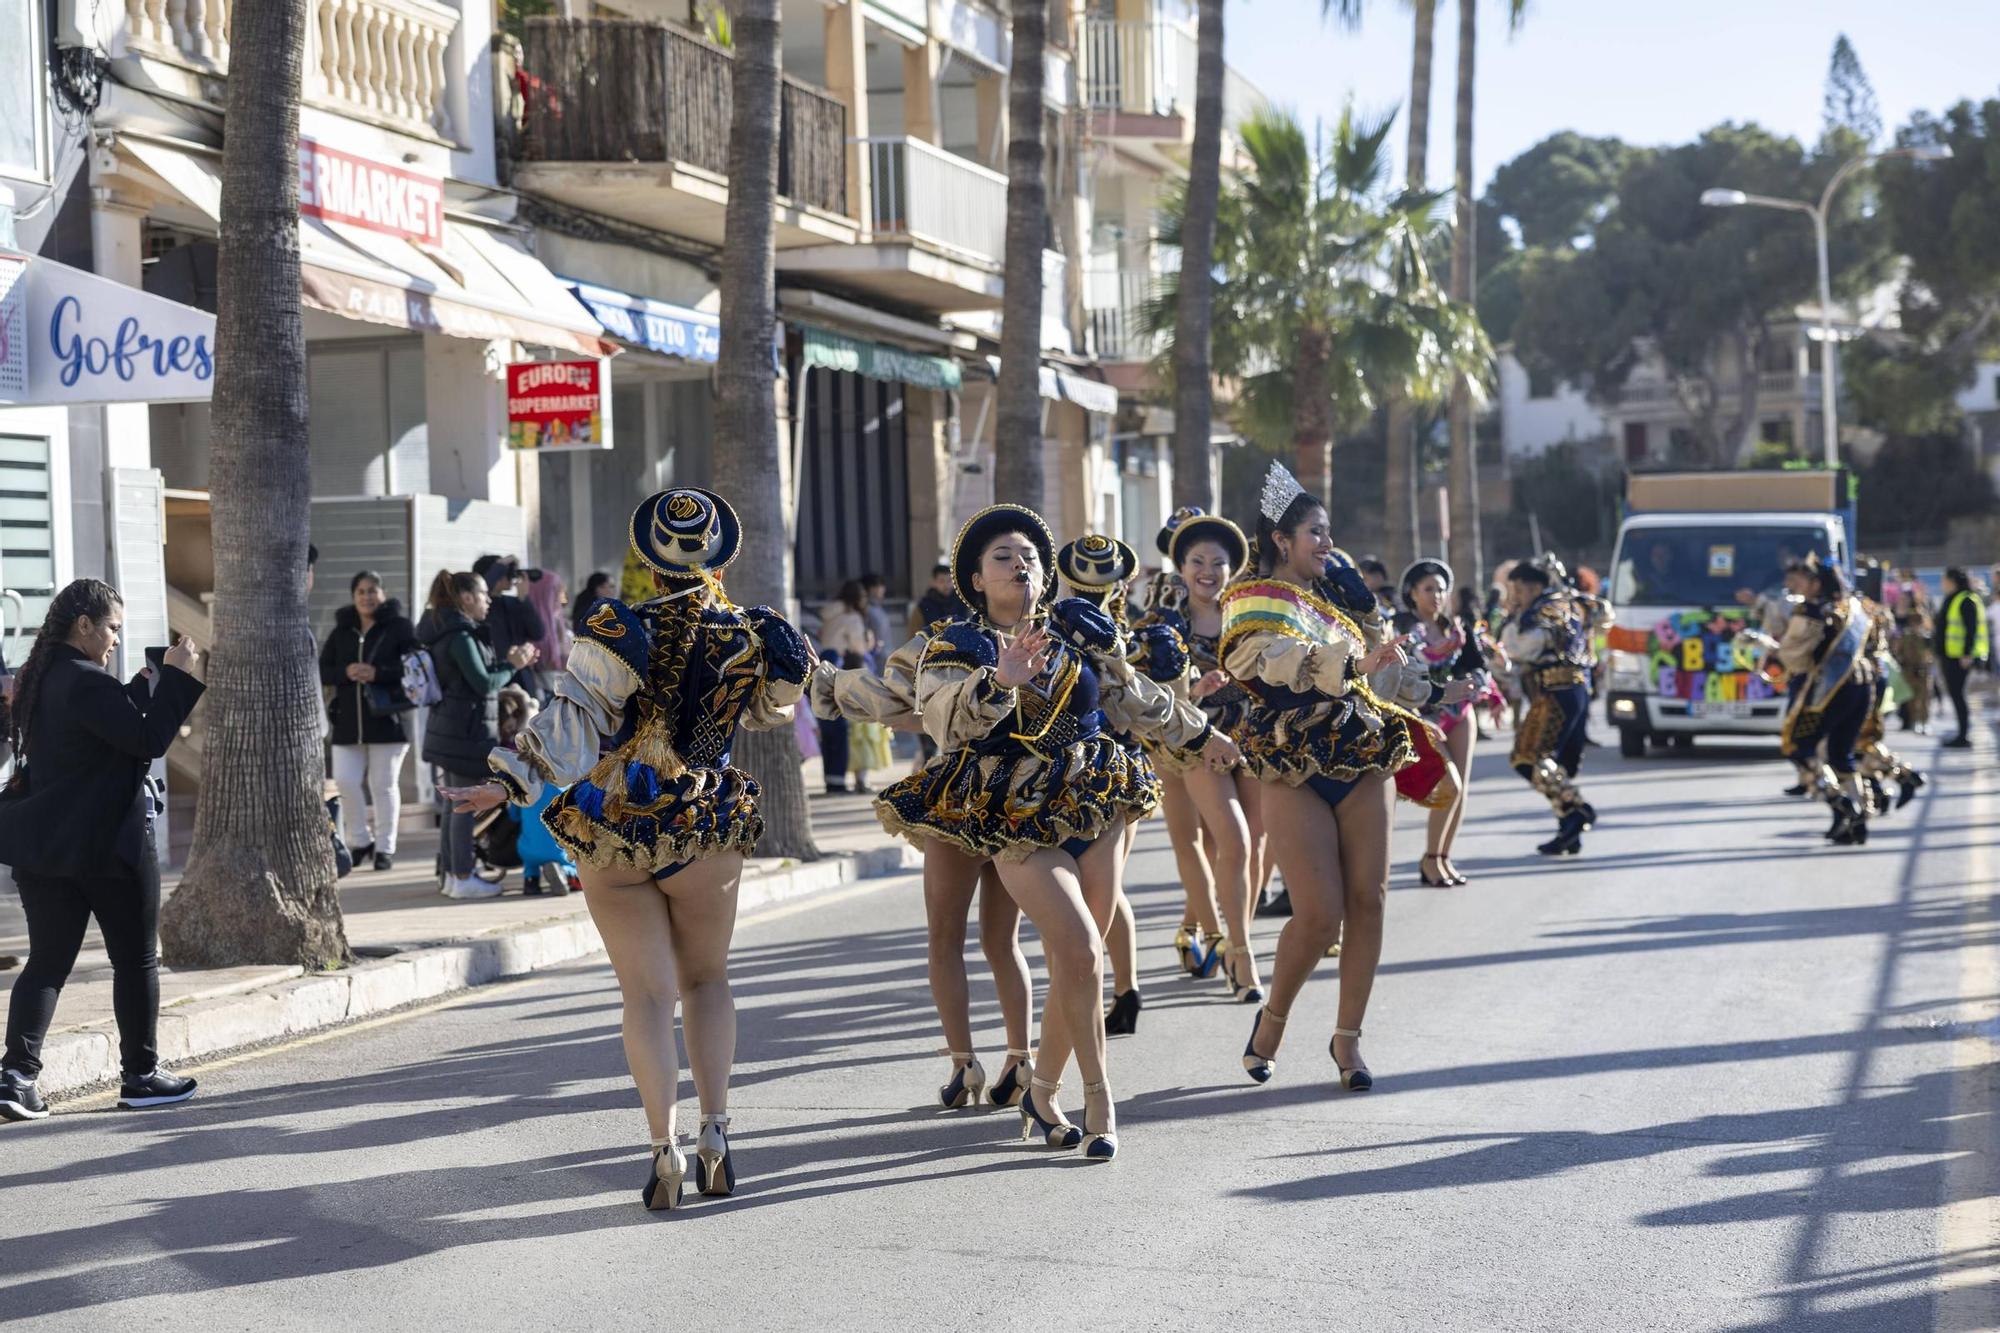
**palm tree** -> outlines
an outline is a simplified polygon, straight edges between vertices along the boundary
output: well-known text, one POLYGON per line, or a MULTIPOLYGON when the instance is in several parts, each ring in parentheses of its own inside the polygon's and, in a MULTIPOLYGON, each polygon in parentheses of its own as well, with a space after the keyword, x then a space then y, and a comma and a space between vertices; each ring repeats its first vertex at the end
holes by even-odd
POLYGON ((1213 392, 1210 350, 1213 308, 1213 257, 1221 172, 1220 158, 1224 91, 1224 0, 1198 0, 1195 116, 1191 158, 1180 231, 1181 248, 1174 330, 1173 380, 1175 400, 1175 433, 1173 447, 1173 495, 1176 506, 1191 505, 1216 510, 1211 459, 1213 392))
POLYGON ((163 955, 176 968, 288 963, 314 970, 349 960, 325 807, 316 654, 305 598, 311 484, 307 437, 307 378, 300 298, 297 143, 306 7, 304 0, 239 0, 233 9, 218 260, 218 309, 210 467, 216 581, 203 772, 190 864, 159 920, 163 955))
MULTIPOLYGON (((1408 400, 1396 395, 1388 404, 1386 430, 1385 506, 1387 522, 1385 552, 1394 566, 1415 558, 1419 526, 1417 512, 1416 422, 1408 400)), ((1435 0, 1406 0, 1415 17, 1405 163, 1406 187, 1415 191, 1425 188, 1431 92, 1431 74, 1434 40, 1435 0)))
MULTIPOLYGON (((1450 290, 1453 301, 1469 307, 1475 302, 1475 265, 1476 201, 1473 179, 1474 84, 1478 0, 1459 0, 1459 22, 1454 187, 1456 214, 1451 253, 1450 290)), ((1450 465, 1449 478, 1451 533, 1449 558, 1462 579, 1470 576, 1476 587, 1484 583, 1477 468, 1474 444, 1473 396, 1469 385, 1455 386, 1450 403, 1450 465)), ((1527 7, 1527 0, 1508 0, 1510 29, 1518 28, 1527 7)))
POLYGON ((1043 501, 1044 477, 1040 367, 1044 245, 1048 225, 1043 118, 1048 7, 1045 0, 1016 0, 1012 7, 1007 166, 1008 182, 1000 365, 996 417, 995 498, 1039 510, 1043 501))
MULTIPOLYGON (((779 0, 732 0, 732 109, 725 230, 728 241, 719 258, 720 330, 717 435, 729 445, 715 452, 714 482, 739 513, 748 557, 737 562, 728 578, 736 601, 785 609, 791 606, 793 555, 785 509, 785 479, 770 360, 775 328, 774 250, 782 71, 779 0)), ((816 855, 796 736, 789 727, 766 731, 740 731, 736 741, 737 762, 761 785, 765 830, 760 853, 810 860, 816 855)))
MULTIPOLYGON (((1215 373, 1241 381, 1234 424, 1263 448, 1290 450, 1300 482, 1323 496, 1331 494, 1331 449, 1337 427, 1364 418, 1389 393, 1434 403, 1457 377, 1486 380, 1492 354, 1472 312, 1449 301, 1431 271, 1425 248, 1442 229, 1441 193, 1385 190, 1389 162, 1384 147, 1394 116, 1363 123, 1350 111, 1342 116, 1325 156, 1316 156, 1297 121, 1279 113, 1254 117, 1239 128, 1250 168, 1220 193, 1216 237, 1217 284, 1213 352, 1215 373)), ((1146 310, 1152 332, 1166 332, 1173 325, 1177 294, 1170 284, 1146 310)), ((1184 194, 1170 199, 1161 223, 1168 244, 1176 243, 1185 206, 1184 194)))

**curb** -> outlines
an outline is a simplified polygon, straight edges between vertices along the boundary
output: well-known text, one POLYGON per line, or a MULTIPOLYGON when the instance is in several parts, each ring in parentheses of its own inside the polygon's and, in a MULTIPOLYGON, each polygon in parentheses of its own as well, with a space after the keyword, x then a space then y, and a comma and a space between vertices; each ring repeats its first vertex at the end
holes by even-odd
MULTIPOLYGON (((298 977, 248 991, 191 1000, 161 1010, 157 1044, 162 1062, 172 1066, 343 1024, 488 983, 555 967, 602 951, 601 937, 587 915, 579 915, 367 960, 339 971, 298 977)), ((739 889, 739 915, 836 889, 854 882, 906 873, 921 866, 921 857, 904 843, 747 876, 739 889)), ((116 1023, 107 1020, 47 1037, 39 1090, 56 1099, 119 1080, 120 1074, 116 1023)))

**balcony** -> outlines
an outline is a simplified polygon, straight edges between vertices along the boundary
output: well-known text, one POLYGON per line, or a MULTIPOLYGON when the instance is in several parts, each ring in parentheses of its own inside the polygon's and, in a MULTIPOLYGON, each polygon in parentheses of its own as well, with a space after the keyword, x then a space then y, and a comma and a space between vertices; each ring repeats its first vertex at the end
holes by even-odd
POLYGON ((1101 265, 1088 272, 1083 293, 1095 354, 1106 363, 1132 364, 1149 362, 1158 351, 1158 338, 1145 330, 1144 308, 1155 292, 1155 278, 1147 272, 1101 265))
MULTIPOLYGON (((1083 28, 1081 97, 1095 132, 1105 137, 1151 144, 1180 158, 1191 143, 1195 110, 1198 46, 1194 28, 1180 23, 1088 19, 1083 28)), ((1267 106, 1267 100, 1240 72, 1224 65, 1224 126, 1228 131, 1267 106)))
MULTIPOLYGON (((527 23, 522 69, 526 92, 523 155, 513 178, 516 187, 630 223, 720 246, 727 195, 728 144, 733 105, 730 53, 691 31, 658 21, 534 18, 527 23)), ((776 244, 781 249, 855 241, 857 225, 847 216, 846 107, 823 90, 787 76, 782 87, 776 244)))
MULTIPOLYGON (((1684 414, 1684 408, 1674 383, 1656 377, 1627 383, 1610 406, 1610 411, 1623 416, 1676 417, 1684 414)), ((1760 408, 1776 412, 1797 405, 1816 408, 1820 401, 1820 378, 1817 372, 1802 375, 1788 371, 1766 371, 1757 376, 1760 408)), ((1719 385, 1719 403, 1734 406, 1739 395, 1734 381, 1719 385)))
MULTIPOLYGON (((459 129, 451 121, 447 54, 458 20, 457 8, 434 0, 307 0, 308 22, 301 94, 307 104, 439 144, 456 141, 459 129)), ((123 0, 128 51, 199 76, 226 77, 230 54, 229 37, 234 0, 123 0)), ((197 82, 188 87, 190 94, 207 95, 197 82)))
POLYGON ((819 273, 868 293, 933 311, 994 309, 1000 305, 1007 202, 1007 177, 921 140, 899 135, 857 141, 868 172, 867 210, 871 244, 840 249, 823 247, 779 257, 780 269, 819 273))

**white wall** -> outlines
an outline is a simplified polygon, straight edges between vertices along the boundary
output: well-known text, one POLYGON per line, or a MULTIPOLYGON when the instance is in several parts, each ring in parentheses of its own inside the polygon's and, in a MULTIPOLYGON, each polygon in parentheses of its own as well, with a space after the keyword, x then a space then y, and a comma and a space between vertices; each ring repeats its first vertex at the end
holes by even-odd
POLYGON ((1960 410, 1967 413, 1980 413, 2000 411, 2000 362, 1980 362, 1977 368, 1973 385, 1957 394, 1955 401, 1960 410))
POLYGON ((1503 352, 1499 358, 1499 391, 1497 403, 1501 418, 1503 454, 1507 459, 1538 456, 1554 444, 1569 440, 1587 440, 1606 435, 1611 430, 1602 411, 1589 402, 1581 390, 1559 381, 1553 394, 1543 399, 1531 396, 1528 372, 1512 354, 1503 352))

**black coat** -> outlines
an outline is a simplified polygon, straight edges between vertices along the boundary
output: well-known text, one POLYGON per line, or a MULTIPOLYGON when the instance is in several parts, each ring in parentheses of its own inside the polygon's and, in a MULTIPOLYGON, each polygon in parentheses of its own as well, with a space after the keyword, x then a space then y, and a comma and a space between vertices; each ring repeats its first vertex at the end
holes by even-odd
POLYGON ((190 675, 170 667, 161 668, 156 690, 141 676, 127 686, 67 644, 56 645, 41 681, 29 730, 29 760, 26 795, 10 794, 0 805, 0 859, 17 870, 48 877, 136 876, 147 858, 157 855, 148 842, 144 779, 152 762, 164 755, 206 687, 190 675))
POLYGON ((487 639, 485 626, 476 624, 457 608, 427 611, 417 628, 417 637, 433 658, 443 699, 430 710, 425 726, 421 759, 452 773, 473 777, 487 772, 487 757, 498 744, 498 691, 510 673, 487 639), (470 679, 454 657, 453 648, 456 640, 468 642, 488 675, 487 680, 470 679))
POLYGON ((397 744, 407 741, 400 715, 370 716, 362 698, 365 686, 347 680, 346 667, 361 661, 377 668, 377 681, 400 693, 403 657, 418 645, 415 630, 394 599, 384 601, 364 638, 358 613, 351 604, 337 609, 334 628, 323 645, 319 657, 320 683, 333 688, 328 707, 332 745, 397 744))
MULTIPOLYGON (((496 656, 503 661, 515 646, 522 643, 537 644, 548 634, 545 620, 536 607, 521 596, 508 594, 493 597, 484 629, 496 656)), ((524 668, 514 674, 514 681, 538 700, 547 698, 547 690, 536 668, 524 668)))

